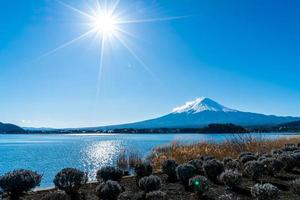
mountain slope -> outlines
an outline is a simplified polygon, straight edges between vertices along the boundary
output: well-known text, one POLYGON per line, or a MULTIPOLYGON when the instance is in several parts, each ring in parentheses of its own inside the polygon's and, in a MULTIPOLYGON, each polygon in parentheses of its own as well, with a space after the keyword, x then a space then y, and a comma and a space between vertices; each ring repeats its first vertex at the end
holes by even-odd
POLYGON ((181 106, 174 108, 171 113, 161 117, 157 118, 134 123, 118 125, 114 126, 110 126, 104 127, 108 129, 117 128, 170 128, 174 127, 178 128, 183 127, 200 127, 205 126, 212 123, 231 123, 246 126, 269 125, 274 125, 278 124, 291 122, 295 121, 300 120, 300 117, 283 117, 272 115, 267 115, 255 113, 247 112, 243 112, 226 107, 208 98, 197 98, 196 100, 188 102, 181 106))
POLYGON ((9 124, 1 123, 0 121, 0 133, 24 133, 25 131, 24 129, 20 128, 20 127, 13 124, 9 124))

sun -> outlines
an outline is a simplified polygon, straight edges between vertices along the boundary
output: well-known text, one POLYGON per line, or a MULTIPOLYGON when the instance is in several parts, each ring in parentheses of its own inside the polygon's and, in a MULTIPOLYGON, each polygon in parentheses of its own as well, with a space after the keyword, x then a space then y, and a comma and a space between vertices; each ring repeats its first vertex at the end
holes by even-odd
POLYGON ((92 25, 94 29, 98 32, 102 33, 102 34, 110 36, 114 34, 117 30, 117 21, 115 17, 111 14, 107 13, 98 13, 93 19, 92 25))
POLYGON ((103 65, 106 56, 111 56, 105 52, 108 47, 112 47, 116 42, 120 44, 125 48, 142 67, 151 75, 156 79, 157 79, 146 63, 136 54, 134 50, 131 46, 129 40, 133 38, 137 38, 136 35, 127 30, 129 25, 140 24, 165 21, 183 19, 191 16, 188 15, 171 17, 153 18, 139 19, 130 17, 130 14, 119 8, 120 0, 95 0, 95 5, 89 6, 88 10, 79 9, 70 5, 66 3, 62 0, 56 0, 56 2, 69 9, 84 17, 84 26, 89 28, 85 32, 69 41, 64 43, 57 47, 40 56, 38 59, 48 56, 62 49, 71 45, 80 40, 89 36, 93 36, 93 41, 97 41, 100 46, 99 51, 100 58, 97 91, 97 97, 99 92, 99 86, 101 82, 102 73, 103 65))

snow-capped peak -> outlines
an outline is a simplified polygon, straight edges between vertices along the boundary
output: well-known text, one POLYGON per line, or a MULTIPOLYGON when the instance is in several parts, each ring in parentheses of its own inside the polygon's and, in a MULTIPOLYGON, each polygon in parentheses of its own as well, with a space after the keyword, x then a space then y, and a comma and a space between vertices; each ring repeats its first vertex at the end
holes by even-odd
POLYGON ((196 113, 204 111, 226 112, 235 112, 237 111, 226 107, 225 107, 209 98, 201 97, 202 98, 198 98, 193 101, 186 102, 184 105, 174 108, 172 112, 175 113, 184 113, 182 112, 196 113))

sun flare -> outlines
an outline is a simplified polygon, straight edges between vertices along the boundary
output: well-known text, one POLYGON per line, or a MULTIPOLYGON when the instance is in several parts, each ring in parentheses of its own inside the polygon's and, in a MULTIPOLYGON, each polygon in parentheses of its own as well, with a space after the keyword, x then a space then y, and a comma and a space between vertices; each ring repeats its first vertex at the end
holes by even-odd
POLYGON ((61 5, 84 17, 86 21, 83 23, 89 27, 85 32, 69 41, 64 43, 57 47, 40 56, 37 60, 50 55, 73 44, 78 41, 88 37, 92 36, 93 41, 100 41, 100 61, 98 78, 97 91, 97 97, 99 93, 102 75, 103 64, 105 59, 103 55, 111 56, 105 53, 107 46, 111 47, 117 42, 123 46, 144 69, 153 77, 157 80, 155 75, 148 66, 138 54, 133 49, 130 44, 131 43, 130 39, 137 38, 136 35, 127 30, 129 25, 138 24, 158 22, 182 19, 189 17, 188 15, 184 16, 167 17, 157 18, 147 18, 143 19, 132 18, 128 12, 124 12, 119 6, 120 0, 95 0, 96 4, 91 6, 89 10, 80 9, 66 3, 62 0, 55 0, 61 5))
POLYGON ((111 35, 115 33, 117 29, 117 22, 116 18, 112 15, 107 13, 98 13, 93 19, 93 24, 92 22, 93 29, 94 27, 96 31, 106 35, 111 35))

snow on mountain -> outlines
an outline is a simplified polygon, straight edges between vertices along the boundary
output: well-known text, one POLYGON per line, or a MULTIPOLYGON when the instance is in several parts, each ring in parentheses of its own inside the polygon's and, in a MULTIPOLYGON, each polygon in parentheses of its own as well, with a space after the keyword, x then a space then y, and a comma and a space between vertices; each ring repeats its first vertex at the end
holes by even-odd
POLYGON ((225 112, 237 112, 237 110, 231 109, 224 106, 208 98, 203 97, 199 97, 201 98, 198 98, 193 101, 189 101, 184 104, 184 105, 177 107, 174 108, 172 112, 175 113, 184 113, 182 112, 196 113, 206 111, 225 112))

